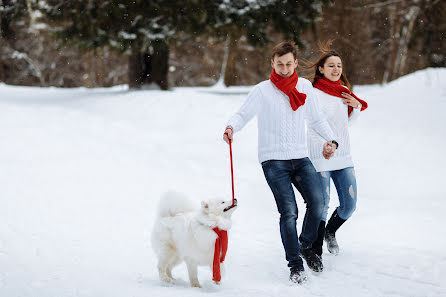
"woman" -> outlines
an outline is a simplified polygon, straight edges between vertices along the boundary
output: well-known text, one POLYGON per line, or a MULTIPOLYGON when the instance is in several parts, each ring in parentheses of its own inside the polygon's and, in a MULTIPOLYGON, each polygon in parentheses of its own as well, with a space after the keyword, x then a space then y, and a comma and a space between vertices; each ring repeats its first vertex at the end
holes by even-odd
POLYGON ((356 208, 357 192, 355 174, 351 155, 348 126, 357 119, 361 111, 367 108, 367 103, 356 96, 349 90, 351 86, 343 70, 343 65, 340 55, 331 49, 328 43, 320 47, 322 54, 316 62, 308 64, 315 71, 312 81, 317 97, 317 105, 324 114, 336 137, 338 148, 330 160, 324 159, 319 149, 325 140, 309 126, 308 141, 311 161, 319 174, 324 191, 324 210, 318 230, 318 237, 312 247, 318 255, 322 255, 323 240, 326 239, 328 251, 336 256, 339 252, 339 247, 335 236, 336 232, 346 220, 350 218, 356 208), (330 194, 330 178, 332 179, 336 188, 339 200, 339 205, 333 213, 326 226, 325 225, 328 213, 330 194))

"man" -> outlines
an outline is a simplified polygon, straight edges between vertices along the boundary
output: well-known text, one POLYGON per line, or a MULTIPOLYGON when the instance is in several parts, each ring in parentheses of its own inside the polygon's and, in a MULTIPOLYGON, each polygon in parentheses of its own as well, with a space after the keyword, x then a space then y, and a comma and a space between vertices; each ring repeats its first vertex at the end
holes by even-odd
POLYGON ((272 71, 269 79, 258 84, 253 88, 238 112, 230 118, 224 133, 224 139, 227 143, 233 138, 233 134, 239 131, 257 114, 258 120, 258 157, 263 169, 266 180, 273 193, 280 216, 280 232, 290 271, 290 281, 300 284, 306 280, 303 263, 301 256, 306 260, 308 266, 315 271, 322 271, 323 267, 321 259, 311 247, 317 236, 317 231, 323 209, 323 196, 321 184, 317 173, 308 157, 305 126, 305 118, 309 119, 313 128, 327 141, 321 149, 321 152, 327 160, 332 156, 337 146, 337 142, 333 140, 333 132, 316 106, 311 83, 307 79, 299 78, 295 70, 298 64, 296 44, 285 40, 273 48, 271 61, 272 71), (304 199, 307 208, 303 222, 301 235, 298 239, 296 227, 298 211, 292 184, 296 187, 304 199))

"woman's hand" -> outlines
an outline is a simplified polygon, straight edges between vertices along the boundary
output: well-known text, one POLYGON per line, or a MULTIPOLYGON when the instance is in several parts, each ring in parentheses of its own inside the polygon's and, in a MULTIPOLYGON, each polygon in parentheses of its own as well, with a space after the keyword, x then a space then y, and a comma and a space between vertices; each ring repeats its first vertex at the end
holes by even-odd
POLYGON ((344 104, 345 104, 354 108, 359 108, 360 106, 360 102, 354 98, 354 97, 347 93, 343 92, 342 95, 344 98, 344 104))
POLYGON ((335 151, 337 148, 337 146, 332 143, 333 142, 328 141, 323 145, 323 149, 322 153, 325 159, 329 160, 333 155, 335 151))

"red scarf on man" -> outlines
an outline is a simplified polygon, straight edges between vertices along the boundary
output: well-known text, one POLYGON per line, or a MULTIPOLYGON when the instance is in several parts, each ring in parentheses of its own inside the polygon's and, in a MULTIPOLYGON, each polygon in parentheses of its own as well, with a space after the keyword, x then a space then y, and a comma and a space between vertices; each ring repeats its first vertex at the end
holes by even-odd
MULTIPOLYGON (((367 102, 359 98, 352 92, 346 87, 341 85, 341 80, 339 80, 335 82, 324 77, 322 78, 317 79, 313 86, 318 89, 330 95, 338 97, 344 99, 342 95, 343 92, 348 93, 361 103, 361 111, 365 110, 368 106, 367 102)), ((350 116, 351 112, 353 111, 353 107, 352 106, 348 106, 348 115, 350 116)))
POLYGON ((224 261, 228 246, 228 240, 227 231, 225 230, 221 230, 217 227, 216 227, 212 229, 214 230, 214 231, 218 236, 215 242, 215 246, 213 262, 213 280, 217 282, 219 282, 221 279, 220 263, 224 261))
POLYGON ((270 80, 277 88, 288 96, 290 101, 291 108, 295 111, 301 106, 305 104, 306 94, 298 92, 296 87, 298 80, 298 75, 294 69, 294 74, 287 78, 282 77, 276 73, 274 68, 273 68, 270 76, 270 80))

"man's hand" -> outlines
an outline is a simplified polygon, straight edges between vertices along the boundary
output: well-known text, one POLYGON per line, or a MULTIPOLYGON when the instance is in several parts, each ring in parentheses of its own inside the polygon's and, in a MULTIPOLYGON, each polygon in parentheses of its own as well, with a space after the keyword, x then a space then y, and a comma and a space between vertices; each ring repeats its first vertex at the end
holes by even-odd
POLYGON ((329 160, 333 155, 335 151, 337 148, 336 144, 334 144, 330 141, 328 141, 324 144, 323 148, 323 152, 322 153, 325 159, 329 160))
POLYGON ((233 136, 233 128, 230 126, 226 127, 223 137, 223 140, 227 143, 229 144, 229 140, 231 140, 232 142, 233 136))

